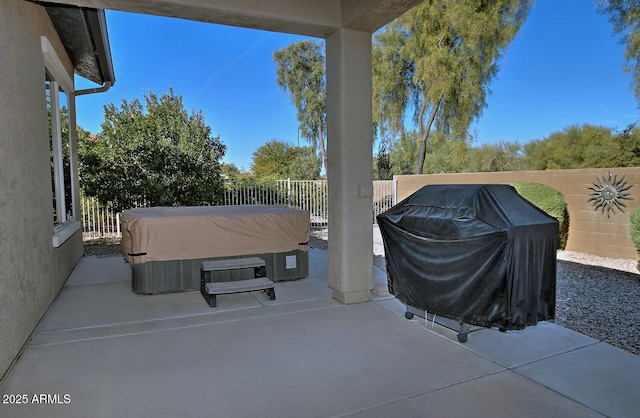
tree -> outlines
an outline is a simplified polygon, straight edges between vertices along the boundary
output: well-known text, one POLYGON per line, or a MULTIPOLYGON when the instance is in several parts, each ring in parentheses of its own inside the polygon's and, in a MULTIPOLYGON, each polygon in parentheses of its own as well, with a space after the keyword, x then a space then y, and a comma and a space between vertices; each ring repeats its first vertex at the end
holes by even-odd
POLYGON ((295 157, 289 167, 289 178, 299 180, 314 180, 320 177, 320 175, 322 164, 322 159, 317 154, 313 148, 309 146, 305 147, 295 147, 295 157))
POLYGON ((414 118, 419 134, 419 150, 415 164, 415 173, 422 173, 430 134, 433 127, 446 137, 464 141, 468 139, 467 131, 472 121, 480 115, 485 106, 488 87, 498 70, 498 59, 517 33, 531 6, 531 0, 434 0, 420 4, 394 21, 374 38, 374 95, 377 104, 373 107, 376 126, 389 130, 402 130, 406 111, 411 107, 415 110, 414 118))
POLYGON ((206 125, 201 111, 189 113, 184 109, 182 97, 171 90, 160 97, 151 92, 144 96, 145 107, 137 98, 131 101, 123 99, 119 109, 113 104, 105 104, 102 131, 95 139, 84 140, 79 144, 81 184, 86 195, 97 197, 102 204, 111 203, 115 210, 119 211, 142 204, 154 206, 207 205, 219 203, 222 198, 222 186, 220 161, 226 150, 219 137, 211 136, 211 128, 206 125))
POLYGON ((636 99, 640 101, 640 3, 636 0, 599 0, 599 12, 609 15, 609 20, 613 25, 615 33, 622 35, 621 43, 625 45, 625 55, 626 63, 623 69, 626 72, 631 72, 636 99))
POLYGON ((393 166, 389 150, 385 141, 381 141, 379 145, 378 152, 374 159, 375 164, 374 171, 375 178, 379 180, 391 180, 393 177, 393 166))
POLYGON ((523 154, 523 146, 517 142, 502 141, 496 144, 483 144, 479 147, 474 147, 469 150, 468 163, 465 171, 474 172, 518 171, 525 168, 525 164, 523 154))
POLYGON ((272 139, 263 145, 257 148, 253 154, 252 165, 252 171, 255 177, 259 179, 284 179, 288 178, 297 179, 314 179, 318 177, 320 172, 321 161, 317 156, 311 147, 295 147, 283 141, 272 139))
POLYGON ((244 168, 238 168, 235 164, 231 163, 221 163, 221 170, 222 174, 226 176, 230 179, 247 179, 251 177, 251 173, 244 170, 244 168))
POLYGON ((616 141, 620 144, 621 151, 618 155, 620 159, 619 166, 632 167, 640 166, 640 128, 638 128, 636 122, 628 126, 622 131, 617 133, 615 137, 616 141))
POLYGON ((326 144, 326 95, 325 58, 322 44, 311 40, 296 42, 274 53, 274 61, 276 65, 277 83, 284 91, 289 93, 292 102, 297 110, 297 116, 301 136, 311 143, 314 150, 320 149, 320 153, 326 170, 327 165, 326 144))
POLYGON ((410 131, 402 132, 398 140, 394 142, 390 150, 390 158, 393 169, 393 174, 401 175, 404 174, 413 174, 418 151, 418 131, 410 131))
POLYGON ((636 166, 640 164, 640 132, 632 126, 620 133, 614 134, 610 128, 585 124, 581 126, 574 125, 567 127, 561 132, 557 132, 542 140, 533 141, 525 145, 525 152, 529 168, 535 170, 585 168, 598 168, 636 166))
POLYGON ((293 147, 287 143, 276 139, 272 139, 258 148, 253 152, 251 169, 255 177, 259 179, 280 179, 287 178, 289 174, 289 170, 291 163, 295 157, 293 147))
POLYGON ((439 173, 456 173, 465 171, 465 166, 467 158, 468 146, 467 141, 461 140, 452 140, 445 137, 442 132, 436 131, 432 141, 427 147, 424 166, 424 173, 434 174, 439 173))

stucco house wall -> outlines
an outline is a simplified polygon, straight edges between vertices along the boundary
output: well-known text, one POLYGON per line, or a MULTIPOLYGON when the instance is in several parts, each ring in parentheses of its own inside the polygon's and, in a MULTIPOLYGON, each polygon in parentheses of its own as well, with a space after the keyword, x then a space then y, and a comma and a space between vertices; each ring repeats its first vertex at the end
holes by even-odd
POLYGON ((395 177, 398 202, 426 184, 467 184, 490 183, 531 182, 548 185, 561 193, 566 201, 569 215, 569 230, 566 250, 578 251, 605 257, 635 259, 639 258, 630 236, 629 221, 630 213, 640 205, 640 167, 618 168, 503 172, 418 175, 404 175, 395 177), (634 185, 628 191, 632 200, 620 200, 627 207, 623 213, 616 209, 615 214, 594 210, 593 203, 588 201, 592 192, 589 187, 608 179, 609 173, 618 180, 623 178, 627 185, 634 185))
POLYGON ((52 191, 45 84, 45 68, 40 36, 47 37, 73 80, 72 65, 45 11, 41 6, 21 0, 1 0, 0 5, 0 73, 2 77, 0 84, 0 376, 4 375, 83 254, 81 231, 77 232, 57 249, 53 247, 52 191))

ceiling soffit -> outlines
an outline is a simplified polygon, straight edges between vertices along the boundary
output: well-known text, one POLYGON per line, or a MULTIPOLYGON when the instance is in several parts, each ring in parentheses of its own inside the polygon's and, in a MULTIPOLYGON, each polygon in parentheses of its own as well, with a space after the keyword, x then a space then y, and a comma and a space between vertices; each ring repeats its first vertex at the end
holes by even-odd
POLYGON ((74 67, 74 72, 80 76, 98 84, 113 83, 115 79, 110 51, 105 18, 103 10, 92 9, 66 5, 42 3, 74 67))
POLYGON ((337 30, 343 28, 368 32, 372 33, 422 1, 419 0, 262 0, 76 0, 48 0, 57 3, 64 3, 86 7, 164 16, 227 25, 325 38, 337 30))

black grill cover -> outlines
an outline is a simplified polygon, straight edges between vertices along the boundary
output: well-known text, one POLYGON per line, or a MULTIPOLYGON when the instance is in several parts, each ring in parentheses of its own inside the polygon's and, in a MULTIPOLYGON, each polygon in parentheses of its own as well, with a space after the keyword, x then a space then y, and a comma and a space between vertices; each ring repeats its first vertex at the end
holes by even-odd
POLYGON ((558 221, 521 197, 510 185, 428 185, 377 217, 385 248, 389 291, 404 303, 430 313, 470 324, 488 327, 496 326, 502 329, 522 329, 541 320, 553 319, 555 314, 556 256, 558 237, 558 221))

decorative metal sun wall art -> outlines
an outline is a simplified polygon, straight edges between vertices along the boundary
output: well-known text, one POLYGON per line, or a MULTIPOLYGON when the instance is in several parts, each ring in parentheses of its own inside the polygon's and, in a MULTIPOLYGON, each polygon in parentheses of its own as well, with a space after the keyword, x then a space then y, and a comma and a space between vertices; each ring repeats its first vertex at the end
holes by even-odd
POLYGON ((624 176, 618 180, 616 175, 612 177, 610 171, 608 177, 602 176, 602 179, 596 177, 596 183, 593 183, 593 187, 588 187, 592 192, 589 196, 588 202, 592 202, 595 211, 600 210, 603 215, 606 209, 607 217, 610 217, 610 212, 616 213, 615 207, 623 213, 626 206, 621 200, 634 200, 627 191, 634 185, 628 185, 624 176))

